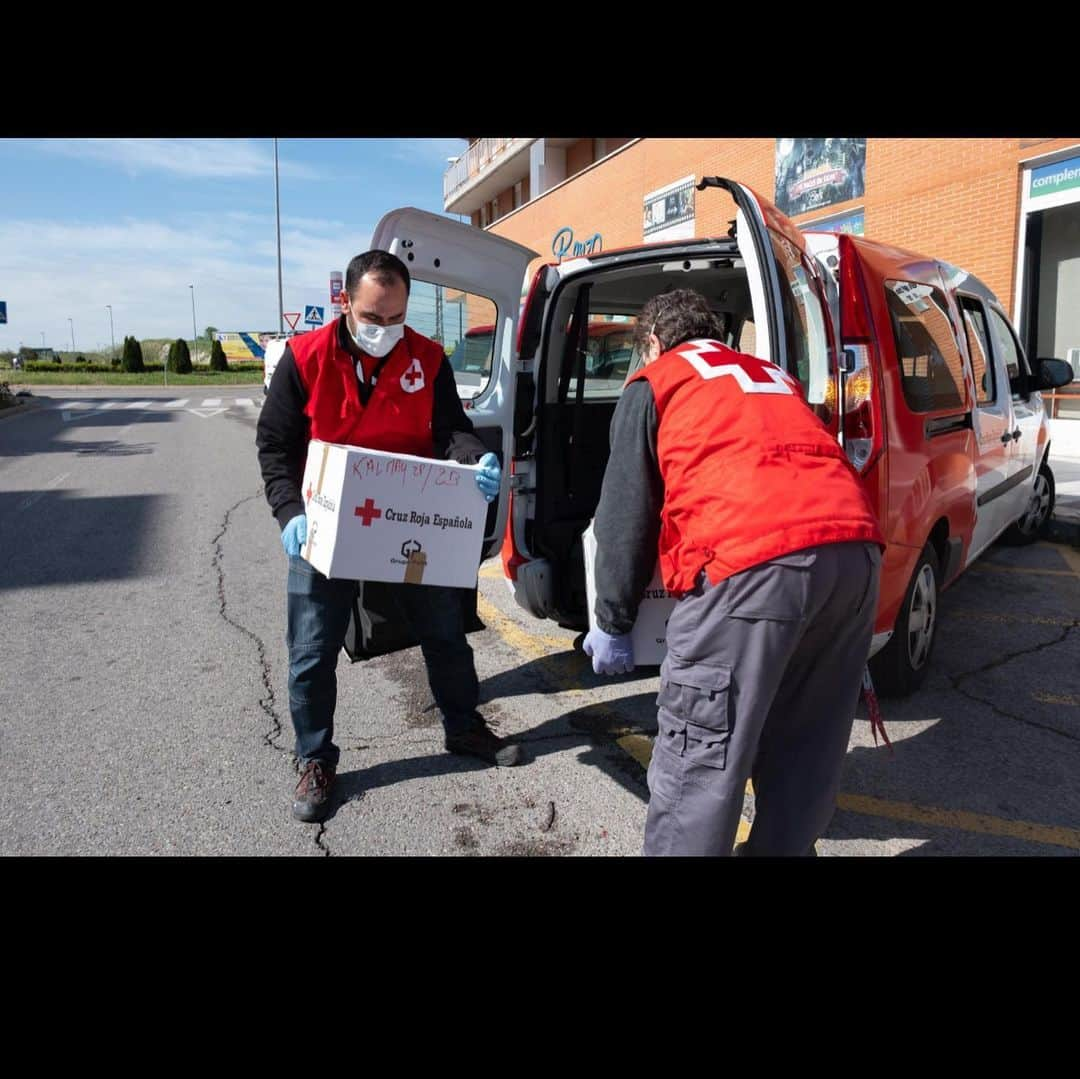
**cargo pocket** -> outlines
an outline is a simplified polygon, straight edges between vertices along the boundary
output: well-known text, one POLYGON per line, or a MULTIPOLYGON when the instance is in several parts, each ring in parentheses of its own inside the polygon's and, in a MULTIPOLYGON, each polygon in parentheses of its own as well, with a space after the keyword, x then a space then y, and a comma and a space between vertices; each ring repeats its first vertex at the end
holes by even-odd
POLYGON ((731 729, 729 689, 730 667, 687 663, 669 650, 661 669, 658 703, 658 731, 656 746, 663 752, 681 758, 686 768, 696 773, 698 767, 713 770, 724 770, 731 729))

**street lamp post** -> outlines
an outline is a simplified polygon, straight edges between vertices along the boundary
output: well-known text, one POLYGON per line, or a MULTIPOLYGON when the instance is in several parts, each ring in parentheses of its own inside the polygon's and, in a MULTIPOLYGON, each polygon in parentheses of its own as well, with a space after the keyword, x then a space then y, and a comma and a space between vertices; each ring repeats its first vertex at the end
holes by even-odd
POLYGON ((113 322, 113 314, 111 304, 106 306, 109 311, 110 317, 110 331, 112 347, 112 359, 115 359, 115 338, 113 322))
POLYGON ((68 319, 71 331, 72 351, 75 354, 75 344, 73 328, 73 320, 69 317, 68 319))
POLYGON ((279 333, 283 333, 283 301, 281 255, 280 203, 278 165, 278 141, 275 137, 274 142, 275 184, 275 196, 277 231, 277 253, 279 297, 279 333))
POLYGON ((194 294, 194 288, 193 284, 189 284, 189 288, 191 291, 192 313, 193 323, 193 361, 197 356, 197 339, 196 320, 194 294))

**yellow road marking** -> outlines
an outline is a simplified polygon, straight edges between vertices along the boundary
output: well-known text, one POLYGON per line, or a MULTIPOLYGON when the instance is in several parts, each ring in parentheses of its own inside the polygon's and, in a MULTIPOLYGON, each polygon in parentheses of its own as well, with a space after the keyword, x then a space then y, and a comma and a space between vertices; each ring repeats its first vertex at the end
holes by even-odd
POLYGON ((1065 562, 1071 571, 1080 578, 1080 553, 1071 547, 1061 544, 1057 544, 1046 542, 1040 542, 1037 546, 1044 548, 1054 550, 1065 562))
POLYGON ((652 740, 646 736, 635 734, 628 734, 616 739, 618 745, 640 764, 642 768, 647 769, 651 760, 652 746, 652 740))
MULTIPOLYGON (((863 815, 922 824, 978 834, 994 835, 1080 850, 1080 829, 1048 826, 1026 821, 1011 821, 992 816, 884 800, 861 795, 840 794, 836 800, 839 809, 863 815)), ((510 647, 532 659, 551 658, 551 648, 564 653, 571 645, 570 639, 535 635, 524 630, 482 595, 478 594, 478 613, 510 647)), ((625 733, 616 739, 617 744, 646 769, 652 753, 652 739, 639 734, 625 733)), ((1071 625, 1073 620, 1042 618, 1025 619, 1017 616, 985 614, 981 612, 952 612, 955 616, 996 621, 1030 621, 1046 624, 1071 625)), ((583 694, 591 691, 568 686, 564 675, 552 677, 560 693, 583 694)), ((750 824, 744 818, 740 822, 737 842, 744 842, 749 834, 750 824)), ((746 793, 753 794, 752 784, 747 782, 746 793)))
POLYGON ((993 563, 982 563, 971 567, 969 571, 978 574, 989 574, 994 573, 1011 574, 1057 576, 1072 577, 1076 575, 1072 569, 1061 570, 1034 568, 1005 566, 993 563))
POLYGON ((1068 547, 1060 546, 1058 552, 1068 565, 1074 574, 1080 577, 1080 552, 1068 547))
POLYGON ((532 658, 541 658, 549 656, 552 649, 567 651, 572 647, 573 639, 542 635, 529 632, 520 627, 515 621, 503 613, 483 595, 478 593, 477 602, 478 612, 483 620, 487 623, 512 647, 532 658))
POLYGON ((1007 837, 1080 850, 1080 830, 1071 828, 1048 826, 1026 821, 1012 821, 987 815, 890 801, 866 796, 840 794, 837 799, 838 808, 852 813, 947 828, 966 832, 1007 837))
POLYGON ((986 612, 958 609, 942 609, 942 618, 946 620, 953 619, 968 621, 979 621, 1003 623, 1016 623, 1063 626, 1072 626, 1076 620, 1050 616, 1036 616, 1018 615, 993 612, 986 612))
POLYGON ((1066 705, 1076 707, 1080 707, 1080 700, 1070 695, 1055 695, 1043 692, 1031 693, 1032 698, 1038 702, 1059 705, 1066 705))

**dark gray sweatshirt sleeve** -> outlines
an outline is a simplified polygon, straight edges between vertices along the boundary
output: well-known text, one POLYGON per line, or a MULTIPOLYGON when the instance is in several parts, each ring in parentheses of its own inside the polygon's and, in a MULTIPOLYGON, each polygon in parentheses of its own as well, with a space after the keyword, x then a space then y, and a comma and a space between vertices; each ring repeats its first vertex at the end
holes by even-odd
POLYGON ((305 465, 310 426, 304 411, 307 397, 302 385, 291 348, 287 345, 275 370, 261 410, 256 430, 256 442, 266 498, 281 530, 295 516, 304 514, 305 508, 300 489, 305 465))
POLYGON ((612 417, 610 440, 611 450, 593 526, 598 546, 595 574, 597 593, 595 612, 597 624, 606 632, 621 635, 631 631, 642 596, 656 566, 664 489, 658 461, 657 446, 658 417, 650 384, 641 379, 626 387, 612 417))

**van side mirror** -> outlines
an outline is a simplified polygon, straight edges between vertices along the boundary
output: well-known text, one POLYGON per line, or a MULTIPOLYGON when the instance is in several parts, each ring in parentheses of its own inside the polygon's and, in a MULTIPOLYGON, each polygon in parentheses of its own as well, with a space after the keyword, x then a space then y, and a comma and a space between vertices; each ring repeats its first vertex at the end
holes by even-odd
POLYGON ((1041 358, 1036 361, 1038 366, 1037 390, 1049 390, 1065 386, 1074 380, 1074 372, 1072 366, 1065 361, 1054 358, 1041 358))

